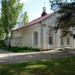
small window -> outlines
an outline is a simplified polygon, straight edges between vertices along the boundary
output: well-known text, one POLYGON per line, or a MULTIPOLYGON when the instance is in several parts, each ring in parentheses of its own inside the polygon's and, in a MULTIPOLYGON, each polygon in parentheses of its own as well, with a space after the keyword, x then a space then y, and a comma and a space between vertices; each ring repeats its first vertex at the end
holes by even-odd
POLYGON ((51 37, 49 37, 49 45, 52 45, 53 43, 53 38, 51 37))
POLYGON ((69 38, 67 38, 67 45, 69 45, 70 41, 69 43, 69 38))
POLYGON ((73 38, 75 39, 75 34, 73 34, 73 38))

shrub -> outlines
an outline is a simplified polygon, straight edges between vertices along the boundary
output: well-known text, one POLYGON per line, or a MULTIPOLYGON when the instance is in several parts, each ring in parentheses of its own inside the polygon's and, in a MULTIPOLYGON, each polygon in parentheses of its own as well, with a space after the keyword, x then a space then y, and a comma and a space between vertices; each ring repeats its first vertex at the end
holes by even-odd
POLYGON ((5 46, 4 41, 5 40, 0 40, 0 47, 4 47, 5 46))
POLYGON ((5 48, 7 47, 3 48, 3 49, 14 52, 36 52, 41 50, 36 48, 23 47, 24 48, 18 47, 17 47, 5 48))

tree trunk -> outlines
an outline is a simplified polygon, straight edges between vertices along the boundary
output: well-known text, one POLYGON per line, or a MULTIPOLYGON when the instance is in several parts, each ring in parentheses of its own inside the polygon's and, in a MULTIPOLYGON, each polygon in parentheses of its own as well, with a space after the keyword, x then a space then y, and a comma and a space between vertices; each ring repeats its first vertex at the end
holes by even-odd
POLYGON ((5 39, 5 44, 7 48, 10 48, 11 47, 10 42, 10 37, 8 32, 5 39))

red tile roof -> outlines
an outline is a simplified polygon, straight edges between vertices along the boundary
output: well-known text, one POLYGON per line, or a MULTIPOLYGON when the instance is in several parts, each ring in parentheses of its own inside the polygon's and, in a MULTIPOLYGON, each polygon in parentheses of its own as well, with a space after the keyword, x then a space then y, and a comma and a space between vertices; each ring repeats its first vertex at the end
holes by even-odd
POLYGON ((46 19, 50 16, 54 14, 55 13, 52 13, 48 14, 42 17, 40 17, 30 22, 25 26, 23 26, 19 28, 12 30, 15 31, 25 28, 29 27, 38 23, 41 22, 41 21, 46 19))

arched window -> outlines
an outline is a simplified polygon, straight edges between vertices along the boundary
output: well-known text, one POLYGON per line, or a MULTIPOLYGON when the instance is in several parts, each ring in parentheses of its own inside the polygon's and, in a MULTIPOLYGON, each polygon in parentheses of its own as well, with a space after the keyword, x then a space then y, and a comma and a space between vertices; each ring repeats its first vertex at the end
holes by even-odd
POLYGON ((34 45, 38 45, 38 32, 36 30, 34 33, 34 45))
POLYGON ((51 29, 49 27, 49 45, 52 45, 53 43, 53 33, 51 29))

